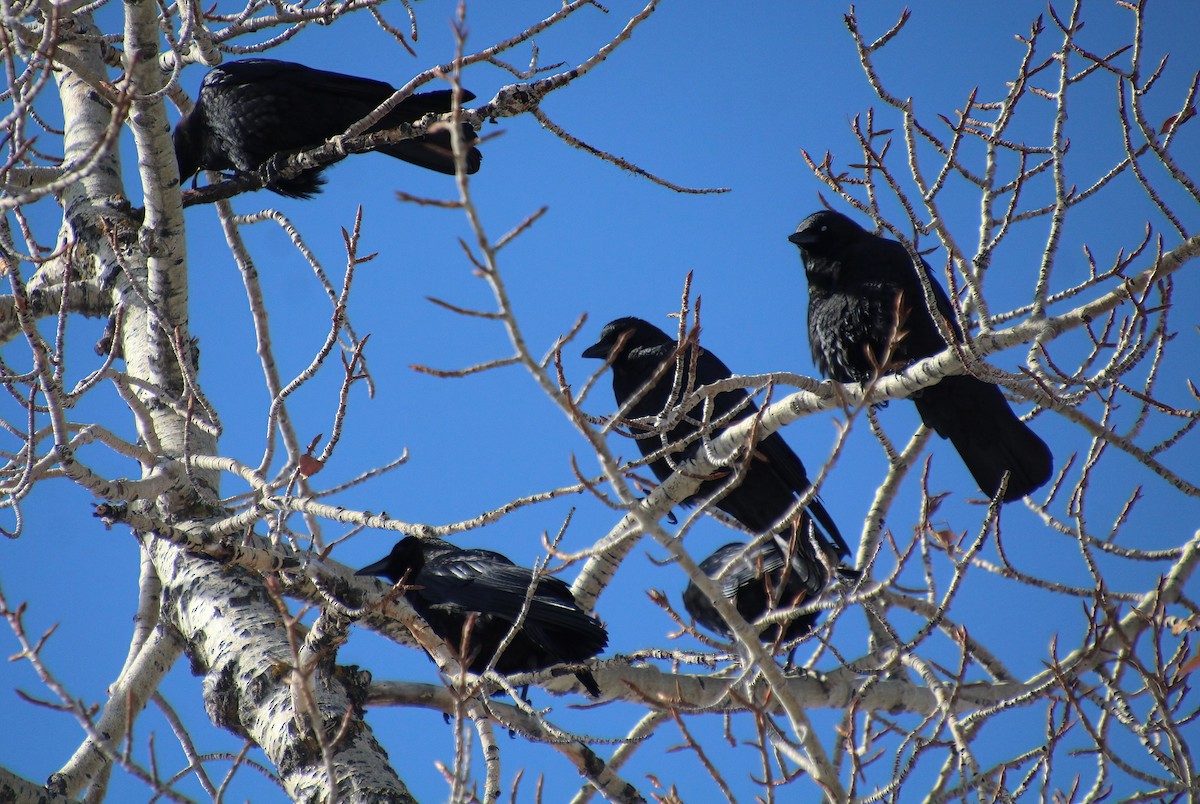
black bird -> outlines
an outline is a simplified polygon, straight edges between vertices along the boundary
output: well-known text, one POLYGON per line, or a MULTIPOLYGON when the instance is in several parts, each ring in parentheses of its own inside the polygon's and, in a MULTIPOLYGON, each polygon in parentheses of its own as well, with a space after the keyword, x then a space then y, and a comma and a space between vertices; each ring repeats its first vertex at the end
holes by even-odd
MULTIPOLYGON (((947 347, 927 307, 921 282, 908 251, 900 243, 874 235, 841 213, 825 210, 808 216, 788 239, 800 248, 809 286, 808 331, 813 358, 824 375, 840 382, 869 382, 883 362, 894 330, 901 334, 892 346, 890 364, 904 364, 943 352, 947 347)), ((947 377, 911 396, 924 423, 953 444, 982 492, 994 498, 1006 471, 1010 473, 1003 501, 1007 502, 1028 495, 1048 481, 1053 469, 1052 455, 1044 442, 1012 412, 998 386, 966 374, 947 377)), ((958 340, 963 339, 950 300, 923 260, 936 299, 937 311, 958 340)))
MULTIPOLYGON (((784 558, 789 546, 782 546, 773 540, 748 546, 746 542, 734 542, 724 545, 702 561, 698 567, 713 580, 724 571, 724 576, 718 583, 725 597, 734 603, 740 614, 751 624, 768 611, 800 605, 812 593, 806 583, 784 558)), ((684 606, 698 624, 727 638, 733 638, 733 632, 709 600, 694 583, 689 583, 683 595, 684 606)), ((791 642, 812 630, 820 616, 817 611, 792 618, 780 634, 779 624, 763 630, 760 638, 765 642, 791 642)), ((791 548, 794 554, 799 543, 791 548)))
MULTIPOLYGON (((813 498, 798 520, 792 560, 788 562, 773 538, 747 552, 744 563, 722 581, 723 591, 748 621, 756 620, 769 609, 798 604, 802 598, 819 595, 829 579, 825 561, 814 552, 810 531, 830 564, 849 555, 849 549, 821 500, 813 498)), ((655 376, 659 377, 627 411, 628 418, 657 416, 669 408, 675 379, 678 347, 676 340, 645 320, 629 317, 615 320, 604 326, 599 341, 582 353, 584 357, 605 359, 611 364, 615 399, 621 407, 655 376)), ((801 461, 777 432, 758 442, 740 483, 714 504, 758 536, 781 528, 780 522, 795 504, 796 496, 807 492, 811 485, 801 461)), ((683 376, 675 402, 684 399, 693 389, 732 377, 730 369, 712 353, 689 344, 685 353, 683 376), (695 358, 695 382, 690 371, 695 358)), ((758 409, 744 389, 722 392, 713 398, 711 420, 731 415, 730 421, 712 428, 709 438, 716 438, 728 425, 754 415, 758 409)), ((702 405, 698 405, 666 434, 666 444, 674 446, 672 459, 677 465, 694 456, 702 444, 697 434, 702 405), (677 445, 690 437, 694 440, 685 446, 677 445)), ((684 595, 684 606, 698 623, 721 634, 730 633, 716 610, 700 591, 690 584, 684 595)), ((742 544, 725 545, 701 563, 701 568, 711 576, 741 550, 742 544)), ((707 497, 727 482, 727 478, 707 479, 684 504, 689 506, 707 497)), ((635 440, 643 456, 662 450, 663 438, 643 435, 635 440)), ((650 462, 650 468, 661 482, 673 473, 666 456, 650 462)), ((808 632, 817 617, 805 617, 788 627, 788 638, 808 632)), ((762 636, 774 642, 771 628, 762 636)))
MULTIPOLYGON (((385 82, 310 68, 300 64, 268 59, 248 59, 228 62, 209 71, 202 83, 194 109, 178 123, 173 135, 181 182, 201 169, 232 170, 240 174, 256 172, 276 154, 286 155, 318 147, 369 114, 395 91, 385 82)), ((451 175, 456 173, 449 132, 444 130, 377 148, 380 152, 428 169, 451 175)), ((451 110, 452 90, 442 90, 414 94, 399 104, 365 134, 414 122, 429 113, 445 113, 451 110)), ((290 179, 277 179, 266 184, 269 189, 287 197, 308 198, 321 191, 323 168, 315 168, 290 179)), ((466 172, 478 171, 482 155, 472 146, 466 155, 466 172)), ((477 139, 472 127, 461 123, 461 134, 467 144, 477 139)), ((461 93, 463 102, 475 98, 470 92, 461 93)))
MULTIPOLYGON (((471 625, 467 653, 461 660, 469 672, 482 673, 516 621, 524 605, 533 576, 531 569, 517 566, 502 554, 482 549, 461 549, 441 539, 408 536, 398 542, 387 557, 357 571, 355 575, 380 575, 395 583, 405 578, 407 600, 436 633, 456 651, 463 643, 463 631, 470 619, 471 625)), ((568 585, 554 576, 541 576, 521 626, 494 666, 502 674, 537 671, 559 664, 582 662, 598 654, 607 644, 607 631, 600 621, 584 612, 576 602, 568 585)), ((574 674, 593 697, 601 693, 592 673, 581 668, 574 674)))

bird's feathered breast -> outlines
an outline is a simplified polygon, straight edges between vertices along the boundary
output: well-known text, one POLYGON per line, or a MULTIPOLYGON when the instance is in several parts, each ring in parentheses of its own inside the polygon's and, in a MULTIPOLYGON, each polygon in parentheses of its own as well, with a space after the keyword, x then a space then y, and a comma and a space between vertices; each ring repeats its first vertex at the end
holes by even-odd
MULTIPOLYGON (((857 241, 825 255, 805 255, 805 267, 810 289, 809 312, 810 344, 815 362, 826 375, 843 382, 864 382, 871 377, 894 334, 900 338, 892 344, 892 361, 907 362, 941 351, 945 346, 929 314, 922 284, 909 252, 899 243, 864 232, 857 241)), ((959 333, 950 301, 926 262, 921 263, 929 274, 938 314, 947 320, 952 331, 959 333)))

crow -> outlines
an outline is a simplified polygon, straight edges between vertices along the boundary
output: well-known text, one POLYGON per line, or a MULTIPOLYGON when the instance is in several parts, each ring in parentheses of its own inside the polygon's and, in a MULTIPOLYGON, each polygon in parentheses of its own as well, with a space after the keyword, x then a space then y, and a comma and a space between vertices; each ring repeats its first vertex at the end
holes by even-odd
MULTIPOLYGON (((941 352, 948 347, 927 307, 919 275, 907 250, 900 243, 871 234, 843 214, 825 209, 806 217, 788 239, 800 248, 809 287, 808 328, 810 344, 815 363, 824 375, 840 382, 870 382, 881 366, 903 365, 941 352), (890 363, 884 365, 890 347, 890 363)), ((995 498, 1005 472, 1010 473, 1003 501, 1008 502, 1028 495, 1049 481, 1054 463, 1048 446, 1012 412, 998 386, 966 374, 946 377, 911 396, 925 425, 952 442, 982 492, 995 498)), ((925 261, 921 261, 936 299, 937 312, 960 342, 962 338, 950 300, 925 261)))
MULTIPOLYGON (((773 536, 771 541, 757 543, 733 542, 720 547, 698 565, 707 576, 716 581, 727 599, 734 603, 740 614, 751 624, 766 612, 799 605, 810 596, 810 589, 783 558, 790 546, 779 544, 773 536)), ((709 600, 694 583, 689 583, 683 594, 684 607, 698 624, 726 638, 733 638, 733 632, 709 600)), ((763 631, 760 637, 766 643, 790 642, 810 632, 820 617, 817 611, 791 618, 781 632, 780 625, 773 625, 763 631)), ((847 573, 839 567, 839 573, 846 577, 847 573)))
MULTIPOLYGON (((460 660, 471 673, 483 673, 521 613, 533 578, 532 570, 518 566, 501 554, 485 549, 461 549, 441 539, 409 536, 397 542, 388 556, 357 571, 356 575, 380 575, 396 583, 404 579, 406 599, 440 638, 457 651, 463 644, 464 631, 469 627, 466 653, 460 660)), ((607 645, 608 635, 602 623, 579 608, 568 585, 554 576, 539 576, 528 610, 511 642, 495 662, 495 671, 504 674, 537 671, 562 663, 579 663, 599 654, 607 645)), ((593 698, 601 694, 594 677, 587 669, 577 669, 574 674, 593 698)))
MULTIPOLYGON (((173 136, 181 182, 201 169, 232 170, 239 174, 255 173, 276 154, 286 155, 318 147, 358 122, 394 93, 393 87, 384 82, 311 68, 300 64, 268 59, 248 59, 228 62, 210 70, 203 80, 194 109, 177 124, 173 136)), ((448 131, 443 130, 377 148, 383 153, 431 170, 453 175, 456 169, 448 131)), ((404 100, 365 134, 416 121, 427 114, 451 111, 452 90, 440 90, 415 94, 404 100)), ((286 197, 309 198, 321 191, 323 168, 315 168, 290 179, 275 178, 266 187, 286 197)), ((472 146, 466 156, 466 172, 473 173, 480 168, 481 154, 472 146)), ((476 141, 475 131, 465 122, 459 126, 464 143, 476 141)), ((460 97, 465 102, 475 97, 465 90, 460 97)))
MULTIPOLYGON (((699 565, 710 576, 731 560, 740 560, 739 567, 720 582, 725 595, 750 622, 772 609, 791 606, 821 593, 828 581, 827 565, 849 556, 849 548, 821 500, 813 498, 796 522, 796 537, 789 562, 773 537, 743 553, 744 544, 726 544, 699 565), (819 545, 824 557, 817 556, 813 542, 819 545)), ((683 353, 683 370, 678 392, 674 394, 678 348, 676 340, 645 320, 630 317, 615 319, 603 328, 598 342, 583 352, 583 357, 604 359, 612 366, 615 401, 622 407, 643 391, 627 410, 627 418, 652 417, 669 413, 671 406, 686 398, 692 390, 733 376, 729 368, 711 352, 689 344, 683 353)), ((757 536, 785 530, 781 522, 810 485, 803 463, 777 432, 757 443, 739 483, 714 504, 757 536)), ((635 440, 644 457, 661 451, 665 443, 672 456, 654 459, 649 466, 659 481, 667 479, 676 465, 696 455, 702 441, 698 434, 703 404, 697 404, 664 435, 641 435, 635 440)), ((718 393, 712 400, 711 421, 731 417, 705 434, 708 439, 717 437, 730 424, 754 415, 758 409, 743 388, 718 393)), ((699 624, 722 635, 730 633, 712 604, 693 584, 684 593, 684 606, 699 624)), ((729 482, 727 477, 705 480, 684 505, 695 504, 729 482)), ((802 618, 786 629, 789 637, 807 632, 817 618, 802 618)), ((768 629, 762 637, 774 641, 773 629, 768 629)))

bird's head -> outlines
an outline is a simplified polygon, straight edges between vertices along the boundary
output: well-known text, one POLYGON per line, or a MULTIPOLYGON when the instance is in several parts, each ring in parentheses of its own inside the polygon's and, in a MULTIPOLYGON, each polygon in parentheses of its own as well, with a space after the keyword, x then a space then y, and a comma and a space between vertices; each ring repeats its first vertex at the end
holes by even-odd
POLYGON ((413 536, 408 536, 398 542, 386 557, 357 571, 354 575, 361 576, 379 576, 386 577, 394 583, 399 582, 406 574, 415 575, 424 564, 424 556, 420 539, 413 536))
POLYGON ((636 349, 666 345, 673 345, 677 342, 657 327, 644 320, 634 317, 623 317, 611 321, 602 329, 599 340, 582 353, 583 357, 601 359, 615 363, 636 349))
POLYGON ((807 256, 831 258, 837 256, 862 236, 865 230, 847 216, 831 210, 822 210, 805 218, 787 239, 797 246, 807 256))

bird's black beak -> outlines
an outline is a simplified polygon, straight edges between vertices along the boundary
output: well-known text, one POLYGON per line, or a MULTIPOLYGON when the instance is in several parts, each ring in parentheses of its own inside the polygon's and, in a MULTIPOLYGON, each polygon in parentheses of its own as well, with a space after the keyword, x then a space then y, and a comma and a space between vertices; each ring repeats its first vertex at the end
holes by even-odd
POLYGON ((790 242, 801 248, 812 245, 816 239, 813 233, 806 230, 797 230, 787 238, 790 242))
POLYGON ((609 355, 609 350, 602 342, 598 342, 587 348, 582 354, 582 357, 586 358, 607 359, 609 355))
POLYGON ((388 557, 384 558, 355 572, 355 576, 380 576, 385 575, 388 563, 388 557))

